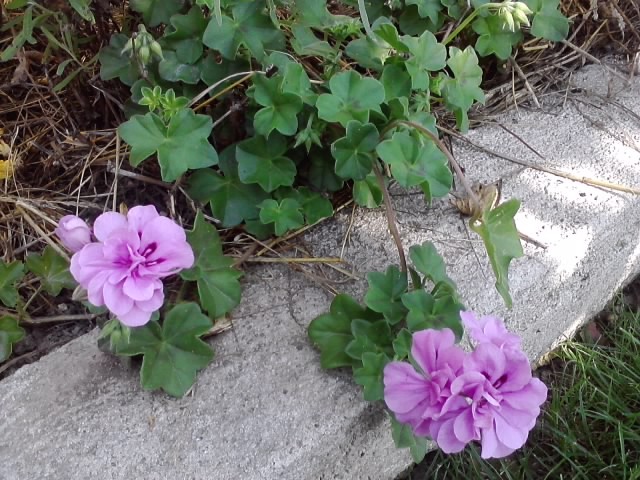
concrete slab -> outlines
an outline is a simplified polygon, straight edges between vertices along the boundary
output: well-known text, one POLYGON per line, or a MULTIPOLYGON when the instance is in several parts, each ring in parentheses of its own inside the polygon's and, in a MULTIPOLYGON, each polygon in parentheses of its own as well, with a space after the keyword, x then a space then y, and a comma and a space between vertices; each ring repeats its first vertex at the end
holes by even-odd
MULTIPOLYGON (((140 390, 135 372, 95 348, 96 333, 84 336, 0 382, 0 479, 251 479, 392 479, 410 465, 408 453, 394 449, 383 410, 366 404, 346 374, 319 370, 317 354, 306 340, 306 327, 311 319, 328 308, 330 297, 319 285, 284 267, 253 268, 245 280, 243 303, 234 314, 234 330, 215 339, 216 361, 200 375, 194 394, 178 401, 140 390)), ((516 220, 521 231, 547 245, 546 250, 527 244, 526 257, 515 262, 510 275, 515 308, 508 312, 493 289, 493 279, 479 241, 468 235, 463 222, 445 200, 426 207, 420 196, 398 192, 394 198, 405 247, 432 239, 443 254, 469 308, 504 315, 510 327, 524 336, 526 350, 533 360, 544 352, 565 332, 601 309, 616 288, 640 269, 640 198, 595 188, 506 163, 457 144, 454 152, 472 180, 487 181, 503 180, 503 196, 521 198, 524 207, 516 220)), ((564 93, 545 101, 546 112, 514 111, 498 119, 547 159, 541 160, 506 131, 494 125, 471 132, 469 138, 495 150, 521 158, 628 185, 640 185, 640 81, 636 81, 612 102, 583 92, 564 101, 564 93)), ((316 255, 339 255, 346 237, 345 258, 361 274, 397 262, 397 254, 388 234, 383 212, 356 210, 353 219, 347 211, 311 232, 306 239, 316 255)), ((591 67, 575 78, 576 85, 606 95, 608 86, 603 70, 591 67)), ((337 288, 362 296, 364 280, 337 288)))

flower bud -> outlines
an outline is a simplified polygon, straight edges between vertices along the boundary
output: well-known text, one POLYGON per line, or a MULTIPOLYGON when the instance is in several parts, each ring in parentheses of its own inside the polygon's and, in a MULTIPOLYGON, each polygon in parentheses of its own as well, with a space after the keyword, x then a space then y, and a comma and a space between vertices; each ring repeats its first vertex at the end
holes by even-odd
POLYGON ((82 249, 87 244, 91 242, 91 230, 84 220, 74 215, 68 215, 61 218, 55 232, 64 246, 72 252, 76 252, 82 249))
POLYGON ((126 53, 131 51, 133 47, 133 39, 129 38, 125 45, 121 51, 120 54, 123 55, 126 53))
POLYGON ((138 52, 139 58, 141 62, 143 65, 147 65, 149 63, 150 55, 150 50, 148 46, 144 45, 142 46, 141 46, 138 52))
POLYGON ((150 44, 150 49, 154 56, 160 60, 164 60, 162 49, 161 45, 156 41, 154 39, 150 44))
POLYGON ((530 26, 530 23, 526 13, 521 10, 516 8, 512 13, 513 18, 516 23, 516 24, 530 26))

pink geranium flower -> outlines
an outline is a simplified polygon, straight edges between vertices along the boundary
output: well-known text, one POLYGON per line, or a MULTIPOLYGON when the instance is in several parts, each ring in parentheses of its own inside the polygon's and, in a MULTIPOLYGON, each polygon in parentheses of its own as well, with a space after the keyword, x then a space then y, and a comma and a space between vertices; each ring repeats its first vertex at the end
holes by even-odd
POLYGON ((450 396, 450 384, 462 371, 465 352, 455 344, 455 335, 450 329, 436 330, 430 329, 414 333, 411 354, 421 371, 416 371, 412 365, 406 362, 391 362, 384 368, 384 398, 387 405, 394 413, 399 422, 411 425, 417 435, 428 435, 433 423, 438 421, 440 413, 446 401, 450 396))
POLYGON ((146 324, 154 311, 158 310, 164 302, 164 296, 162 279, 192 266, 194 262, 193 250, 187 242, 184 229, 168 218, 160 216, 154 206, 138 206, 131 209, 126 216, 113 212, 104 213, 95 220, 93 233, 96 241, 87 244, 72 257, 70 271, 78 283, 87 290, 89 302, 97 306, 105 305, 124 325, 134 327, 146 324))
POLYGON ((415 435, 431 437, 445 453, 460 452, 470 441, 479 441, 482 446, 482 458, 501 458, 523 446, 540 413, 540 406, 547 398, 547 388, 540 380, 533 378, 528 358, 520 349, 520 338, 508 332, 501 320, 494 317, 477 318, 473 312, 462 312, 461 316, 471 335, 478 343, 472 353, 466 353, 454 344, 454 333, 448 329, 437 331, 432 329, 414 333, 411 353, 421 372, 415 370, 411 364, 404 362, 391 362, 384 369, 385 402, 398 421, 410 425, 415 435))

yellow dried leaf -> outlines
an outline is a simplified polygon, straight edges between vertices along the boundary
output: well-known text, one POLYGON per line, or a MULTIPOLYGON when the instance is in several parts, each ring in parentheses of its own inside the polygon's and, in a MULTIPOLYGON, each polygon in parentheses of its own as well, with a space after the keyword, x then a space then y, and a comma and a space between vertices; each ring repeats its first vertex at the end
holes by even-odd
POLYGON ((13 174, 13 166, 11 161, 9 160, 0 160, 0 180, 2 180, 10 178, 13 174))

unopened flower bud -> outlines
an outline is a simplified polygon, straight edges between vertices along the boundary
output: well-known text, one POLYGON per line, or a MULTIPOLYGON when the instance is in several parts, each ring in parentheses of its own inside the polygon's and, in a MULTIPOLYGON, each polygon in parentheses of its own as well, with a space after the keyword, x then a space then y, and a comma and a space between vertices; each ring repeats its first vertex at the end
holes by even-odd
POLYGON ((161 45, 156 41, 154 39, 151 43, 149 48, 155 57, 161 60, 164 60, 162 49, 161 45))
POLYGON ((150 50, 148 46, 144 45, 140 47, 138 51, 138 55, 142 64, 147 65, 150 59, 150 50))
POLYGON ((91 242, 91 230, 84 220, 74 215, 69 215, 61 218, 55 232, 64 246, 72 252, 76 252, 82 249, 87 244, 91 242))

